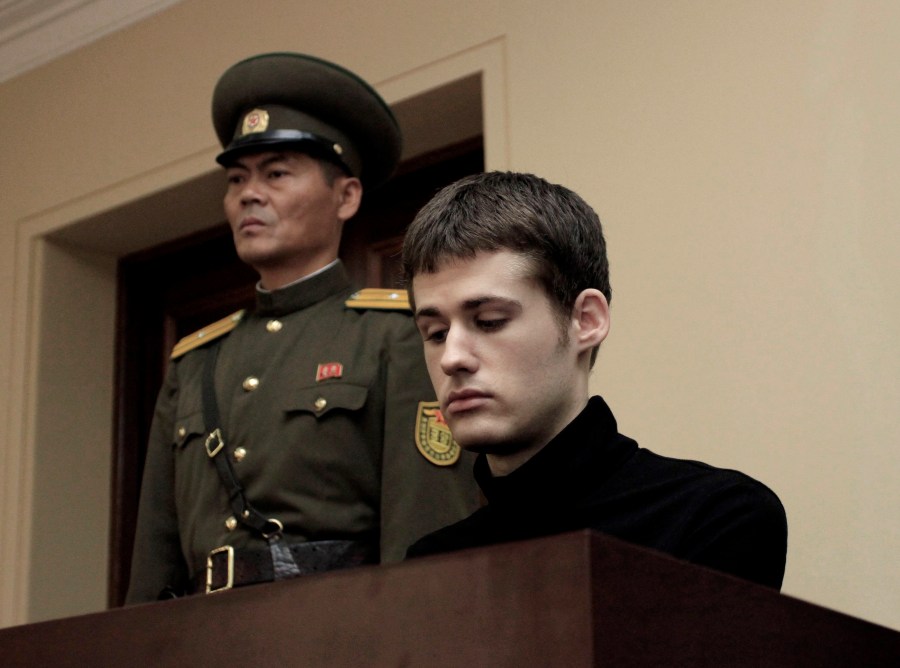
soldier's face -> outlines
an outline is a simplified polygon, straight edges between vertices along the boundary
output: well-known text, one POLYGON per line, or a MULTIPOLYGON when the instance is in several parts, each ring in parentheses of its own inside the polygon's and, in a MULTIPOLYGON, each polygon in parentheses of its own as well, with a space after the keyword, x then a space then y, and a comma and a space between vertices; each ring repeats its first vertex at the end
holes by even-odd
POLYGON ((436 273, 416 275, 413 280, 417 326, 423 339, 427 366, 443 414, 458 444, 467 449, 502 456, 541 448, 580 411, 586 400, 586 388, 579 381, 578 351, 568 331, 563 329, 547 294, 530 275, 530 264, 520 255, 505 250, 493 253, 480 253, 470 260, 454 260, 442 265, 436 273))
POLYGON ((357 178, 339 176, 329 185, 318 162, 305 154, 291 151, 274 151, 240 157, 227 168, 227 188, 224 200, 225 213, 231 227, 238 256, 259 272, 264 287, 274 289, 325 266, 336 258, 344 222, 355 214, 361 198, 361 187, 357 178))

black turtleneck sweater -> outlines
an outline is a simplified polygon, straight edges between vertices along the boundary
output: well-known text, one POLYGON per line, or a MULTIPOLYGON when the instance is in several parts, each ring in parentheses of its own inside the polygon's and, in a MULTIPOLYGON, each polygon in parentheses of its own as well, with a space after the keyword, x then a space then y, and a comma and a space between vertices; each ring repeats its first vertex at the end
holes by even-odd
POLYGON ((763 484, 737 471, 720 469, 698 462, 663 457, 638 446, 635 441, 618 433, 616 420, 601 397, 592 397, 584 410, 537 454, 507 476, 493 477, 484 454, 478 457, 473 471, 488 503, 466 519, 430 534, 413 544, 406 556, 413 557, 590 528, 633 543, 774 588, 781 588, 786 559, 787 525, 783 507, 776 495, 763 484))

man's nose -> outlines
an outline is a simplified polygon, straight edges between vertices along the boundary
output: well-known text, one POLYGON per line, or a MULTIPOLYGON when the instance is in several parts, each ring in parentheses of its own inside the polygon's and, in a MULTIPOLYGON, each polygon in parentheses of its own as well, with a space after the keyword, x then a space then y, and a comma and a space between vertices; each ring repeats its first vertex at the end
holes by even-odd
POLYGON ((474 343, 470 334, 460 327, 449 329, 444 344, 440 362, 442 371, 447 375, 451 375, 461 372, 473 373, 478 367, 478 363, 474 348, 474 343))
POLYGON ((251 176, 244 183, 240 193, 240 200, 242 204, 247 205, 247 204, 263 202, 265 198, 265 194, 260 181, 257 177, 251 176))

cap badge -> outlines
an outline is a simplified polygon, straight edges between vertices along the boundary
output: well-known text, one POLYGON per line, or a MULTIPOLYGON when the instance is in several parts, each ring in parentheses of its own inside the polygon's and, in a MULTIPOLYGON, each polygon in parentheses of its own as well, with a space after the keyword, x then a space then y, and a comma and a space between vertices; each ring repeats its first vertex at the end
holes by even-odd
POLYGON ((316 376, 316 383, 330 378, 341 378, 343 371, 343 364, 336 362, 332 362, 330 363, 323 363, 318 365, 316 376))
POLYGON ((453 438, 449 428, 440 410, 438 402, 419 402, 416 421, 415 442, 420 453, 430 462, 438 466, 451 466, 459 459, 461 450, 459 445, 453 438))
POLYGON ((258 108, 252 110, 245 115, 242 123, 241 134, 242 136, 247 134, 265 132, 269 124, 269 115, 267 111, 258 108))

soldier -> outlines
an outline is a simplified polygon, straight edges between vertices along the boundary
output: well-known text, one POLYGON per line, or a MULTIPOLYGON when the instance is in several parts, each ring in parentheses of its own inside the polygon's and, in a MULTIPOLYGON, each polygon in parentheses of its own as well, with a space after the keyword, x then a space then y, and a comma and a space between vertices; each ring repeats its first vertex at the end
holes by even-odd
POLYGON ((256 309, 235 314, 184 339, 175 346, 155 411, 147 453, 127 602, 132 603, 198 591, 212 591, 358 564, 398 561, 415 539, 470 512, 478 499, 465 458, 440 419, 404 291, 354 290, 337 255, 343 226, 358 210, 363 189, 377 186, 391 175, 400 157, 400 131, 388 106, 366 82, 335 64, 302 54, 274 53, 249 58, 228 69, 216 84, 212 105, 214 126, 224 150, 217 158, 228 174, 224 206, 239 257, 259 273, 256 309))
POLYGON ((424 342, 426 362, 445 418, 462 448, 479 453, 473 472, 489 503, 466 519, 424 537, 410 548, 409 557, 589 528, 778 589, 785 569, 787 530, 785 512, 777 496, 763 484, 739 472, 657 455, 618 432, 616 420, 603 399, 589 394, 589 374, 609 330, 611 293, 606 248, 599 218, 587 203, 572 191, 529 174, 495 172, 467 177, 441 191, 420 211, 406 233, 403 249, 403 270, 411 286, 417 324, 424 342))

